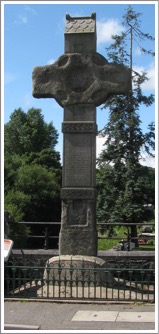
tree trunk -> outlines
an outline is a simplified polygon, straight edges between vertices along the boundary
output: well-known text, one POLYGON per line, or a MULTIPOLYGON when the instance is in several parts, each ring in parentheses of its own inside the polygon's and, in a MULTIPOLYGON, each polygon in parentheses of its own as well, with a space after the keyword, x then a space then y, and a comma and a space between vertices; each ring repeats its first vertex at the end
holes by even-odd
POLYGON ((135 225, 133 226, 131 226, 131 242, 134 242, 135 243, 135 247, 138 247, 137 230, 137 226, 135 225))

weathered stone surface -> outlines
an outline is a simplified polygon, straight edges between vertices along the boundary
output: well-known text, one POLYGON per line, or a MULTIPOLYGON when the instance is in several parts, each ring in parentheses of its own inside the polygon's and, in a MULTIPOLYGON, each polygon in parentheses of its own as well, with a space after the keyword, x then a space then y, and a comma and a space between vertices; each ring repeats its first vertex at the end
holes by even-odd
POLYGON ((64 122, 62 125, 62 132, 65 133, 95 133, 96 135, 97 131, 97 125, 93 122, 86 121, 88 122, 86 122, 80 121, 78 122, 64 122))
POLYGON ((61 55, 61 57, 53 64, 42 67, 36 67, 33 72, 33 96, 37 98, 54 98, 62 106, 76 104, 90 104, 97 106, 105 102, 108 97, 113 94, 124 94, 130 90, 130 69, 118 64, 112 63, 108 63, 104 57, 97 53, 88 54, 84 55, 79 53, 61 55))
MULTIPOLYGON (((70 226, 67 225, 66 227, 62 225, 60 232, 59 239, 60 254, 65 255, 70 254, 75 255, 80 254, 78 255, 83 255, 96 256, 97 254, 97 234, 96 230, 87 226, 82 225, 82 222, 78 222, 81 224, 75 226, 75 221, 72 221, 72 226, 70 221, 70 226)), ((83 215, 83 220, 85 220, 85 218, 83 215)))
POLYGON ((68 199, 62 200, 62 223, 59 238, 59 244, 60 254, 87 255, 96 256, 97 252, 97 241, 96 220, 96 209, 94 204, 96 199, 89 200, 91 199, 83 199, 84 195, 81 199, 75 199, 72 195, 72 199, 68 199))
POLYGON ((81 105, 73 105, 65 106, 64 111, 64 122, 71 122, 69 123, 76 122, 94 122, 96 125, 96 107, 92 105, 87 104, 83 104, 81 105))
MULTIPOLYGON (((95 166, 96 162, 96 135, 97 131, 96 118, 96 108, 91 105, 74 105, 70 106, 66 106, 64 109, 64 121, 62 127, 64 135, 63 148, 63 165, 62 186, 64 189, 65 194, 71 191, 74 195, 77 200, 77 194, 81 194, 79 198, 92 199, 92 194, 90 194, 91 188, 95 188, 96 184, 95 166), (76 187, 77 191, 74 191, 76 187)), ((62 196, 61 198, 67 198, 62 196)))
POLYGON ((75 53, 79 52, 83 54, 96 51, 96 14, 94 13, 89 17, 71 17, 68 13, 66 16, 65 37, 65 53, 75 53), (78 33, 78 37, 77 39, 77 35, 78 33))
POLYGON ((94 218, 95 213, 94 202, 93 200, 77 199, 72 198, 74 199, 67 200, 63 200, 63 209, 62 213, 63 213, 62 217, 63 223, 63 227, 67 227, 71 226, 78 227, 87 226, 90 228, 94 228, 95 230, 96 225, 95 216, 94 218))
POLYGON ((66 188, 66 187, 61 189, 61 198, 64 199, 70 200, 77 199, 83 199, 96 200, 96 189, 94 188, 80 188, 76 187, 72 188, 70 187, 66 188))
POLYGON ((81 32, 83 34, 89 33, 93 33, 93 35, 96 31, 96 13, 92 13, 91 18, 90 16, 88 17, 72 17, 68 14, 66 14, 66 21, 65 30, 65 34, 77 34, 78 32, 78 36, 81 32))
POLYGON ((63 166, 64 166, 63 171, 63 179, 62 183, 64 187, 95 187, 95 172, 94 168, 96 160, 95 150, 96 144, 95 139, 95 135, 90 133, 88 129, 88 133, 80 133, 72 134, 74 133, 65 134, 64 147, 65 154, 63 166))
POLYGON ((127 94, 131 87, 131 74, 130 69, 118 64, 110 63, 101 55, 96 52, 96 15, 92 13, 91 17, 70 17, 67 13, 66 17, 65 40, 65 54, 60 57, 54 64, 41 67, 36 67, 33 72, 33 96, 37 98, 54 98, 64 109, 64 121, 62 126, 62 130, 64 135, 63 168, 61 196, 62 204, 61 227, 59 245, 59 251, 60 255, 73 254, 96 256, 97 251, 96 210, 96 180, 95 176, 96 168, 96 135, 97 131, 96 118, 96 107, 105 102, 113 94, 127 94))
POLYGON ((75 199, 72 195, 72 199, 66 199, 62 201, 62 222, 59 239, 59 244, 60 254, 87 255, 96 256, 97 252, 97 241, 96 220, 96 209, 94 204, 96 199, 91 200, 89 199, 83 199, 83 195, 81 199, 75 199))
POLYGON ((44 273, 44 281, 46 285, 59 285, 59 279, 60 281, 60 285, 65 285, 70 284, 70 280, 72 285, 72 286, 76 286, 78 281, 78 286, 84 282, 90 286, 94 285, 98 286, 101 285, 103 286, 109 284, 113 278, 111 272, 107 273, 100 269, 105 268, 105 261, 99 258, 90 256, 81 256, 63 255, 59 257, 53 257, 47 261, 44 273))

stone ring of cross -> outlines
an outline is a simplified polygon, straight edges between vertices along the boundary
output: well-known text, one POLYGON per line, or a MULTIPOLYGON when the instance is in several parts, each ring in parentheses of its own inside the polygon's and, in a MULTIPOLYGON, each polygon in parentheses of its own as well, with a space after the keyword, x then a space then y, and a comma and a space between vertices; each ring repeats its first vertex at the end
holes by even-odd
POLYGON ((106 99, 114 93, 123 94, 130 85, 130 69, 122 65, 108 62, 103 56, 96 52, 87 54, 75 53, 67 53, 58 58, 58 60, 53 64, 44 66, 36 67, 33 72, 33 96, 37 98, 54 98, 63 108, 65 105, 80 104, 93 104, 94 106, 98 106, 106 101, 106 99))

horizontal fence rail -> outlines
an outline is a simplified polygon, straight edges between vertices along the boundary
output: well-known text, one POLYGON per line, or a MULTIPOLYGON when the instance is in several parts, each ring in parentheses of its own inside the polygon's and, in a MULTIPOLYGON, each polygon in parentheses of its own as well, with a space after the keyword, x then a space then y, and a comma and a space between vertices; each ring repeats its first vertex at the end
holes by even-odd
POLYGON ((128 301, 151 302, 155 302, 155 282, 154 263, 152 263, 146 268, 141 265, 139 269, 131 264, 126 267, 120 263, 115 266, 111 263, 107 263, 101 268, 97 267, 95 262, 91 268, 83 260, 78 268, 71 260, 70 265, 62 263, 59 258, 59 262, 53 267, 48 263, 44 266, 30 265, 23 265, 16 263, 10 263, 5 266, 5 298, 12 298, 60 300, 85 300, 116 301, 128 301))
POLYGON ((49 247, 49 241, 51 240, 56 242, 52 244, 55 246, 56 249, 58 244, 59 238, 59 234, 60 230, 61 222, 18 222, 19 227, 20 226, 26 226, 30 228, 30 232, 26 235, 27 234, 14 235, 10 235, 10 238, 13 239, 16 246, 16 248, 22 248, 22 244, 24 248, 32 248, 33 245, 35 249, 37 241, 39 241, 38 245, 40 245, 40 248, 45 249, 54 248, 52 247, 49 247), (36 228, 36 235, 35 232, 32 232, 32 228, 36 228), (39 231, 40 229, 40 233, 39 235, 39 231))
MULTIPOLYGON (((59 236, 61 222, 18 222, 19 225, 24 225, 31 228, 34 227, 38 226, 43 229, 41 230, 41 234, 38 234, 40 233, 35 234, 31 232, 27 235, 10 235, 10 238, 13 239, 16 246, 16 248, 22 248, 22 244, 24 249, 25 248, 31 249, 30 243, 29 243, 32 239, 32 245, 36 245, 34 247, 35 248, 38 241, 39 239, 40 245, 42 247, 39 247, 39 242, 37 248, 40 248, 47 250, 47 249, 58 248, 59 236), (25 244, 26 242, 26 246, 24 246, 25 244), (21 243, 18 242, 21 241, 21 243)), ((130 243, 131 239, 134 241, 139 239, 139 236, 134 237, 134 236, 131 238, 130 232, 131 226, 137 226, 135 227, 140 228, 143 226, 149 226, 154 229, 154 224, 146 222, 144 223, 135 223, 130 224, 122 223, 97 223, 98 236, 98 240, 104 239, 109 240, 113 240, 126 242, 130 243), (112 228, 112 229, 116 226, 123 227, 127 228, 127 232, 123 237, 123 238, 112 235, 111 236, 107 235, 108 236, 104 235, 104 232, 107 231, 112 228)), ((38 231, 39 233, 39 228, 38 231)))

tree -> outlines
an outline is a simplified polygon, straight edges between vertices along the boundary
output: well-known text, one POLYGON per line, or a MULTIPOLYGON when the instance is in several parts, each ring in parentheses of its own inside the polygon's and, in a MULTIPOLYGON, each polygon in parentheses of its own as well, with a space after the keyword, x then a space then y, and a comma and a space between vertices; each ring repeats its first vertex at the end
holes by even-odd
POLYGON ((10 121, 5 125, 4 130, 4 134, 5 146, 4 144, 5 155, 13 154, 17 154, 20 156, 25 154, 23 153, 41 152, 42 150, 50 148, 50 149, 54 150, 56 144, 58 139, 58 133, 51 121, 48 125, 45 121, 40 109, 30 108, 26 114, 20 107, 12 113, 10 117, 10 121))
MULTIPOLYGON (((124 220, 124 208, 122 207, 123 203, 123 195, 125 188, 124 178, 122 177, 120 184, 117 182, 116 173, 116 171, 113 166, 105 165, 97 169, 97 178, 96 176, 98 194, 97 201, 97 220, 100 225, 100 230, 103 231, 108 230, 113 234, 113 226, 105 225, 106 222, 113 223, 127 223, 124 220)), ((136 212, 141 200, 142 214, 140 218, 140 222, 149 222, 154 219, 155 195, 155 172, 154 168, 149 167, 140 165, 140 169, 138 175, 137 182, 135 186, 136 191, 138 188, 137 198, 136 203, 137 202, 136 212)), ((123 176, 126 172, 126 165, 124 170, 123 168, 123 176)), ((137 221, 137 211, 135 214, 135 221, 137 221)))
POLYGON ((58 221, 60 213, 60 182, 59 178, 61 177, 60 172, 58 178, 56 171, 51 170, 49 171, 44 167, 40 165, 35 164, 30 166, 26 164, 18 169, 14 187, 8 191, 5 197, 5 205, 6 209, 12 208, 12 212, 10 212, 14 218, 26 221, 36 221, 34 222, 43 221, 51 221, 54 217, 54 221, 58 221))
MULTIPOLYGON (((107 124, 99 134, 106 138, 105 144, 106 148, 100 155, 98 163, 100 165, 112 163, 114 172, 113 189, 113 209, 110 217, 109 222, 123 222, 131 226, 131 237, 137 237, 136 223, 141 222, 144 210, 143 205, 144 201, 140 179, 142 169, 140 163, 141 153, 141 149, 145 149, 148 154, 153 155, 154 143, 154 123, 150 124, 148 133, 143 134, 140 125, 141 121, 139 115, 140 107, 143 103, 147 108, 154 103, 154 97, 152 94, 148 96, 144 95, 141 88, 141 84, 147 80, 146 73, 144 72, 140 74, 133 70, 133 43, 139 40, 144 41, 145 39, 154 40, 149 34, 143 33, 140 29, 140 25, 139 18, 141 14, 135 12, 130 5, 123 17, 123 24, 125 31, 119 36, 117 35, 113 36, 113 43, 107 49, 107 59, 130 66, 131 70, 132 86, 129 94, 125 96, 119 95, 111 97, 105 104, 103 108, 109 108, 109 120, 107 124)), ((154 55, 153 51, 140 47, 144 54, 154 55)))
POLYGON ((60 221, 61 207, 60 195, 61 179, 61 173, 60 154, 55 149, 55 145, 57 144, 58 134, 52 122, 47 124, 44 120, 41 110, 32 108, 26 113, 20 108, 12 112, 9 122, 5 125, 4 138, 5 136, 4 153, 5 195, 5 209, 9 212, 13 219, 11 226, 11 233, 16 235, 19 230, 18 225, 14 222, 23 221, 60 221))

